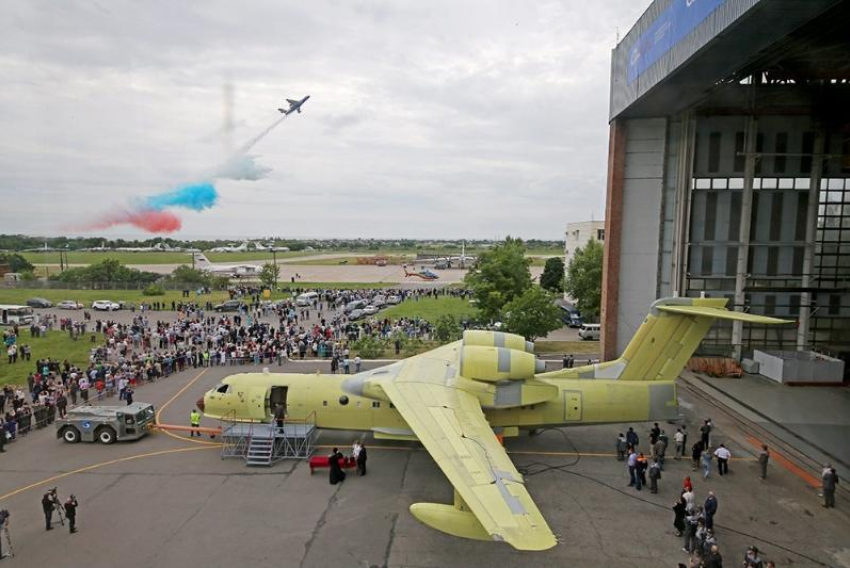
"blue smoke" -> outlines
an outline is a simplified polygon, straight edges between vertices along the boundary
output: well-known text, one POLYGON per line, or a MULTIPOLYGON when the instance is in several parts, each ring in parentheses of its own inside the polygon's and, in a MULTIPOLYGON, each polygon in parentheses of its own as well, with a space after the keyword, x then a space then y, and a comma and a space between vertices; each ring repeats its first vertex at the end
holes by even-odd
POLYGON ((171 207, 179 207, 199 211, 213 207, 219 198, 218 193, 214 185, 209 182, 200 182, 181 186, 174 190, 148 197, 144 199, 144 207, 158 211, 171 207))

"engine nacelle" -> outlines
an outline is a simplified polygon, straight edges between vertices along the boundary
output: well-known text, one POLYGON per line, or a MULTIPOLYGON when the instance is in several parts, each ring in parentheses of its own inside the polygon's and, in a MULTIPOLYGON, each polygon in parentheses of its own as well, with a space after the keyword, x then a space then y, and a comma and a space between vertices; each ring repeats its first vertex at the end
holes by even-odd
POLYGON ((534 355, 523 351, 501 347, 466 346, 461 350, 460 367, 460 375, 466 378, 492 382, 507 380, 522 380, 534 378, 534 374, 545 371, 545 363, 536 359, 534 355))
POLYGON ((500 332, 481 330, 468 330, 463 332, 463 342, 465 346, 503 347, 511 349, 534 353, 534 343, 526 340, 521 336, 514 334, 500 332))

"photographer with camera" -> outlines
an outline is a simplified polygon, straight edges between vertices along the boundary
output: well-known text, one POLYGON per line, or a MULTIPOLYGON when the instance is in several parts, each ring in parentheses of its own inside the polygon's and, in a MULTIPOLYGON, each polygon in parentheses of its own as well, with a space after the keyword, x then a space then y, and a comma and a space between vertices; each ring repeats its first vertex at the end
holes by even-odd
POLYGON ((56 486, 43 495, 42 502, 42 506, 45 517, 46 526, 46 530, 52 530, 52 521, 53 511, 56 510, 59 516, 60 522, 64 527, 63 507, 57 496, 57 489, 56 486))

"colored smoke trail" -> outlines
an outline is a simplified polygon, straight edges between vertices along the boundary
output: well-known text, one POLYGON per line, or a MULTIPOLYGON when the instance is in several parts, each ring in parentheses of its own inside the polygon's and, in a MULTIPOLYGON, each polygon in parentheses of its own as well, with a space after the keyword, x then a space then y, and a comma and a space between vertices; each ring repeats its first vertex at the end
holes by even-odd
POLYGON ((218 193, 213 184, 208 182, 189 184, 181 186, 176 189, 145 198, 142 205, 146 208, 160 211, 169 207, 179 207, 199 211, 213 207, 218 199, 218 193))
MULTIPOLYGON (((199 212, 211 208, 217 204, 219 197, 218 191, 212 181, 203 181, 181 185, 174 189, 134 200, 129 207, 112 212, 86 226, 86 230, 104 229, 118 225, 128 224, 152 233, 172 233, 182 228, 181 219, 175 214, 165 209, 182 208, 199 212)), ((257 156, 247 153, 286 119, 287 115, 283 115, 249 141, 237 152, 212 173, 202 176, 208 179, 225 179, 241 181, 255 181, 265 178, 272 169, 257 163, 257 156)))
POLYGON ((143 209, 137 211, 125 210, 117 212, 93 223, 85 228, 93 230, 106 229, 118 225, 130 224, 140 229, 153 233, 171 233, 181 229, 182 225, 181 219, 173 213, 168 211, 159 211, 148 209, 143 209))
POLYGON ((277 119, 267 128, 244 145, 237 154, 245 154, 270 133, 281 123, 288 117, 285 113, 284 115, 277 119))

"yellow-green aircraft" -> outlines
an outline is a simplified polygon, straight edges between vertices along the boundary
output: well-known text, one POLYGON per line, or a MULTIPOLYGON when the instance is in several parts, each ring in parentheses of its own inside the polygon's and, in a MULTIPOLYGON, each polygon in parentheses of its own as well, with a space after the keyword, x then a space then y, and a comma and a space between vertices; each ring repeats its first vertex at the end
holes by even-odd
POLYGON ((289 419, 306 419, 314 413, 317 428, 371 431, 377 439, 420 440, 455 488, 454 504, 419 503, 411 505, 410 512, 429 527, 460 537, 507 542, 519 550, 543 550, 553 547, 557 541, 495 434, 515 437, 521 428, 675 419, 678 415, 675 380, 715 319, 738 320, 761 324, 788 323, 779 319, 726 310, 726 299, 670 298, 657 301, 619 360, 542 374, 543 364, 533 356, 533 344, 514 334, 484 331, 466 331, 461 340, 381 368, 349 375, 250 373, 232 375, 204 395, 203 406, 207 417, 269 422, 277 405, 287 405, 289 419))

